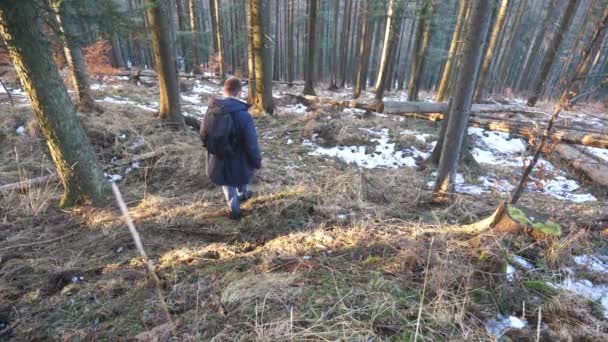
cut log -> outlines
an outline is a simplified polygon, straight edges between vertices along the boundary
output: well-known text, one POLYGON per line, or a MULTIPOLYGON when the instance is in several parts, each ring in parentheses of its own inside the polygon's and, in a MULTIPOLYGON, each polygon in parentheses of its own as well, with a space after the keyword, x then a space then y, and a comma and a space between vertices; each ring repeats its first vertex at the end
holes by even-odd
POLYGON ((59 179, 58 174, 53 174, 49 175, 26 180, 20 182, 8 184, 0 186, 0 192, 25 192, 29 191, 29 189, 38 187, 55 181, 59 179))
MULTIPOLYGON (((45 176, 30 179, 14 183, 6 184, 0 186, 0 192, 27 192, 32 188, 39 187, 59 180, 58 174, 52 174, 45 176)), ((154 151, 115 161, 105 166, 103 170, 107 170, 119 167, 123 167, 138 162, 150 159, 158 156, 163 153, 163 149, 154 151)))
MULTIPOLYGON (((422 114, 427 113, 446 113, 448 109, 448 103, 415 102, 393 101, 384 101, 382 113, 389 114, 414 113, 422 114)), ((316 96, 292 94, 286 93, 285 95, 291 96, 296 98, 302 102, 309 103, 317 103, 338 106, 348 108, 357 108, 369 110, 374 110, 377 108, 375 103, 367 103, 349 100, 338 100, 331 98, 325 98, 316 96)), ((533 115, 539 115, 546 116, 546 113, 530 110, 528 107, 516 105, 492 104, 473 104, 470 114, 485 113, 521 113, 533 115)))
POLYGON ((575 169, 582 172, 593 181, 601 186, 608 187, 608 164, 586 154, 575 147, 564 144, 555 144, 554 150, 575 169))

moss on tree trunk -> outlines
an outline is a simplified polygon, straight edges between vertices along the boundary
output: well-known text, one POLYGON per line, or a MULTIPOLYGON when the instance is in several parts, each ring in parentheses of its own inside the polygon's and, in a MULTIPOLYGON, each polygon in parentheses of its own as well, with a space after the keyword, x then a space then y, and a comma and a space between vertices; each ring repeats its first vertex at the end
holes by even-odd
POLYGON ((23 86, 29 98, 42 133, 47 143, 53 160, 64 187, 64 193, 60 206, 70 206, 91 201, 96 203, 105 198, 109 191, 109 184, 104 178, 103 173, 81 123, 77 117, 69 96, 53 60, 49 44, 42 32, 43 17, 38 11, 38 3, 30 0, 5 0, 0 2, 0 32, 8 47, 10 55, 23 86))

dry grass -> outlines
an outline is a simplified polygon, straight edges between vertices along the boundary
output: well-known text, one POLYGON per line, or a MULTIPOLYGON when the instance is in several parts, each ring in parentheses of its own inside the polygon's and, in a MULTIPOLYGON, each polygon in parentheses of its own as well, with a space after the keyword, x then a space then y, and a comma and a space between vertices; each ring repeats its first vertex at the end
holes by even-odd
MULTIPOLYGON (((567 236, 549 243, 539 243, 526 236, 512 237, 490 236, 483 245, 471 244, 472 234, 459 226, 488 215, 500 199, 497 195, 461 196, 449 207, 429 207, 426 183, 431 170, 397 169, 358 170, 341 162, 308 155, 300 142, 312 134, 324 132, 326 144, 359 144, 367 139, 358 132, 359 126, 375 129, 389 126, 392 137, 407 128, 433 133, 434 125, 373 116, 339 119, 339 111, 324 107, 305 116, 280 115, 257 120, 266 163, 252 186, 257 196, 244 206, 245 217, 239 223, 226 220, 221 192, 204 177, 205 162, 196 131, 173 132, 162 128, 151 112, 131 106, 104 103, 104 115, 81 117, 103 162, 149 152, 159 153, 126 175, 120 186, 150 257, 155 263, 171 315, 176 319, 179 340, 243 341, 310 340, 413 340, 420 311, 419 340, 489 340, 483 321, 500 313, 527 317, 531 328, 507 334, 513 339, 534 339, 537 308, 543 305, 544 339, 607 338, 608 330, 593 304, 569 295, 543 296, 523 286, 523 281, 551 279, 562 265, 571 265, 571 255, 605 246, 604 238, 569 227, 567 236), (537 272, 522 273, 517 282, 507 282, 501 269, 511 254, 522 255, 540 267, 537 272)), ((112 204, 104 208, 81 207, 61 212, 56 206, 57 190, 52 183, 36 192, 8 194, 1 198, 0 279, 0 301, 10 308, 0 312, 15 321, 15 307, 22 323, 13 331, 16 339, 115 340, 134 336, 144 331, 161 336, 166 320, 119 213, 112 204), (72 284, 73 276, 85 278, 72 284)), ((1 150, 0 179, 4 183, 39 174, 51 168, 38 135, 17 136, 12 129, 1 136, 3 145, 15 148, 1 150)), ((539 211, 555 212, 565 223, 577 216, 594 217, 597 207, 584 208, 530 193, 521 202, 539 211)), ((135 100, 155 98, 155 88, 129 86, 120 93, 114 88, 99 89, 97 96, 126 96, 135 100)), ((10 117, 0 117, 2 127, 21 125, 32 119, 29 110, 22 110, 10 117)), ((398 143, 405 145, 417 142, 403 140, 398 143)), ((124 173, 124 169, 116 168, 109 171, 124 173)))

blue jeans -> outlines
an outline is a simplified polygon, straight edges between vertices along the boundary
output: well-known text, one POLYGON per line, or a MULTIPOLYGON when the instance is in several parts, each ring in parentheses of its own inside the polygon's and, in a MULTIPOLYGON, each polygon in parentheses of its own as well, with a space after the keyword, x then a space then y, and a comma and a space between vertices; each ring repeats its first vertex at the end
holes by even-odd
POLYGON ((239 197, 246 196, 248 189, 248 185, 244 185, 240 186, 222 186, 223 193, 230 209, 232 216, 236 216, 240 215, 240 201, 239 197))

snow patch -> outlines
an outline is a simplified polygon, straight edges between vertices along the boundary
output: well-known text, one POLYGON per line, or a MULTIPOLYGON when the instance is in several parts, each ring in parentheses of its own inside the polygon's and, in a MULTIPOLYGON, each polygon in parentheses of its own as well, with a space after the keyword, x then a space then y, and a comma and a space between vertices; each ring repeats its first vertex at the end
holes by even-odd
POLYGON ((196 80, 193 87, 192 92, 198 94, 204 93, 207 94, 212 94, 220 92, 221 89, 218 87, 213 87, 206 84, 202 84, 199 80, 196 80))
POLYGON ((576 264, 582 266, 593 272, 607 274, 608 272, 608 257, 604 256, 596 255, 581 255, 579 256, 575 256, 573 259, 576 264))
POLYGON ((158 102, 151 102, 149 106, 147 106, 137 102, 123 98, 116 98, 107 96, 103 98, 102 97, 101 101, 110 103, 121 104, 131 105, 148 111, 156 112, 160 106, 158 102))
POLYGON ((327 148, 319 146, 308 140, 304 140, 302 145, 315 149, 308 155, 336 157, 349 164, 353 163, 362 168, 376 168, 380 167, 395 168, 402 166, 408 166, 412 167, 416 165, 416 158, 428 158, 428 153, 420 151, 414 147, 408 148, 402 151, 395 151, 396 143, 390 143, 388 128, 384 128, 379 131, 361 128, 361 130, 365 131, 377 137, 371 139, 371 142, 376 142, 377 146, 373 152, 367 154, 368 146, 338 146, 327 148))
POLYGON ((195 104, 201 103, 200 102, 200 96, 196 94, 190 95, 185 95, 183 94, 180 96, 183 101, 189 102, 195 104))
POLYGON ((581 188, 576 181, 567 178, 563 176, 558 176, 553 179, 546 181, 540 181, 545 184, 543 184, 544 193, 556 198, 570 201, 576 203, 581 203, 593 201, 598 200, 591 194, 576 194, 570 193, 581 188))
POLYGON ((559 284, 553 286, 559 289, 562 289, 592 300, 598 302, 604 309, 603 313, 606 318, 608 318, 608 286, 604 285, 595 285, 590 281, 586 279, 576 280, 571 277, 567 277, 566 279, 559 284))
POLYGON ((585 150, 589 153, 607 162, 608 162, 608 149, 605 149, 593 147, 585 147, 585 150))
POLYGON ((100 84, 94 83, 90 85, 90 89, 93 90, 99 90, 103 89, 107 87, 105 84, 100 84))
POLYGON ((286 113, 299 115, 306 114, 309 108, 302 104, 297 103, 299 104, 292 105, 288 105, 284 107, 284 110, 286 113))
POLYGON ((498 316, 487 321, 485 325, 486 331, 497 338, 499 338, 505 334, 508 330, 513 329, 522 329, 527 326, 527 320, 523 320, 517 317, 513 316, 504 316, 500 314, 498 316))
POLYGON ((358 108, 346 108, 344 109, 343 110, 343 114, 353 116, 361 116, 365 114, 366 112, 366 110, 358 108))
POLYGON ((511 261, 521 267, 527 270, 532 270, 535 268, 534 265, 527 260, 522 257, 517 255, 514 255, 511 257, 511 261))
POLYGON ((510 264, 507 264, 505 274, 508 281, 511 282, 515 279, 515 274, 516 270, 515 267, 510 264))
POLYGON ((123 178, 123 176, 119 174, 110 174, 104 173, 104 176, 111 182, 117 182, 122 180, 123 178))
POLYGON ((400 132, 400 135, 406 135, 413 136, 417 139, 416 140, 423 142, 426 142, 428 138, 432 137, 432 135, 431 134, 421 133, 416 131, 410 130, 404 130, 400 132))

